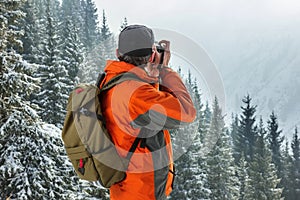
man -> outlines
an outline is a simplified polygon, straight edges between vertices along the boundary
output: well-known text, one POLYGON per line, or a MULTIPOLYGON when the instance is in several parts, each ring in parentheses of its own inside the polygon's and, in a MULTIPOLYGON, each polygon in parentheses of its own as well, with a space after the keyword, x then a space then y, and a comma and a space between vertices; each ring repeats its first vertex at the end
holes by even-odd
POLYGON ((158 52, 154 43, 154 36, 152 30, 143 25, 132 25, 124 28, 119 35, 119 40, 117 52, 117 56, 120 61, 108 61, 105 69, 106 77, 102 82, 100 87, 117 75, 124 73, 129 73, 133 74, 138 78, 135 80, 127 80, 106 91, 102 98, 102 110, 106 120, 106 127, 111 135, 112 140, 121 156, 125 157, 130 149, 136 137, 142 138, 132 156, 126 174, 126 178, 122 181, 114 185, 110 188, 110 196, 112 200, 158 200, 165 199, 171 193, 174 175, 170 134, 166 129, 169 128, 177 128, 183 124, 191 123, 194 120, 196 112, 189 94, 178 74, 167 66, 170 58, 169 41, 161 41, 160 44, 164 44, 165 52, 162 60, 162 54, 158 52))

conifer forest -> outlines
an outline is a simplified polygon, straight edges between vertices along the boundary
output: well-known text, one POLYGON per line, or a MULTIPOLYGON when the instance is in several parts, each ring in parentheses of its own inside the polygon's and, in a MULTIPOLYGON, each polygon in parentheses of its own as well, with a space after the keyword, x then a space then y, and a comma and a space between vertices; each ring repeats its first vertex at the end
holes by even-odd
MULTIPOLYGON (((113 33, 110 29, 105 10, 101 12, 103 16, 99 16, 94 0, 0 0, 0 143, 0 199, 33 200, 69 199, 76 200, 109 199, 109 191, 97 183, 79 180, 66 154, 61 137, 61 131, 66 113, 65 109, 69 94, 76 84, 82 82, 93 83, 105 65, 107 59, 115 59, 115 51, 117 44, 115 37, 118 33, 113 33)), ((190 73, 184 74, 179 68, 178 72, 181 74, 192 97, 197 111, 196 121, 189 126, 171 131, 174 150, 186 152, 175 160, 176 174, 173 191, 168 199, 181 200, 280 200, 300 200, 300 140, 297 126, 291 134, 283 132, 278 121, 280 117, 274 111, 270 110, 269 118, 263 119, 253 101, 253 97, 247 94, 240 99, 241 107, 239 113, 223 113, 216 96, 212 102, 203 101, 197 78, 190 73), (200 153, 215 139, 207 154, 200 153), (187 132, 194 136, 191 141, 185 141, 187 132), (225 123, 224 115, 231 116, 231 123, 225 123), (184 142, 190 142, 188 149, 182 149, 184 142), (285 137, 285 134, 294 135, 290 138, 285 137)), ((128 24, 126 17, 120 20, 120 30, 128 24)))

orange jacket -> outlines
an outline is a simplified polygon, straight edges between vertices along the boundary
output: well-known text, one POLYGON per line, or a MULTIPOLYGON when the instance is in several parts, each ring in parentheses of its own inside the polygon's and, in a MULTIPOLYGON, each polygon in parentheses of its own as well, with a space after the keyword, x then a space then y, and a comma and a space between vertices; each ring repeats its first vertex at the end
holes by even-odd
POLYGON ((170 133, 165 129, 178 127, 184 123, 189 123, 194 120, 196 113, 191 98, 178 74, 169 68, 164 68, 161 72, 161 81, 158 85, 158 79, 149 77, 143 69, 124 62, 114 61, 108 61, 105 71, 107 74, 101 85, 103 85, 116 75, 127 72, 133 73, 139 77, 142 81, 134 80, 128 80, 119 84, 113 88, 105 92, 102 98, 102 110, 106 120, 106 127, 111 135, 113 141, 117 148, 120 155, 124 157, 126 156, 136 137, 143 138, 131 158, 126 175, 127 175, 124 181, 114 185, 110 189, 110 198, 113 200, 148 200, 165 199, 172 191, 173 176, 174 172, 173 166, 171 142, 170 133))

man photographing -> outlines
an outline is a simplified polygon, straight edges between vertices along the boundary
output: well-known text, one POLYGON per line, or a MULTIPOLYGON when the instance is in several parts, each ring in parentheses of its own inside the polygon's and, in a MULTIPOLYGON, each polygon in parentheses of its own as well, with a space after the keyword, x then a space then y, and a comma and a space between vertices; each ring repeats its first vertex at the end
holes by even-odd
POLYGON ((171 193, 174 176, 174 169, 172 156, 171 139, 170 135, 167 129, 177 128, 183 125, 193 122, 196 112, 190 96, 179 75, 168 66, 170 58, 170 42, 165 40, 160 41, 158 48, 154 42, 154 36, 152 30, 145 26, 141 25, 131 25, 124 28, 121 32, 119 36, 118 48, 116 52, 119 61, 108 61, 105 68, 106 76, 102 82, 100 88, 114 77, 121 74, 128 73, 134 74, 138 80, 127 80, 106 91, 101 100, 102 110, 106 123, 106 127, 111 136, 113 142, 121 156, 125 157, 129 151, 136 138, 140 138, 138 145, 131 157, 125 179, 110 187, 110 196, 112 200, 158 200, 165 199, 171 193))

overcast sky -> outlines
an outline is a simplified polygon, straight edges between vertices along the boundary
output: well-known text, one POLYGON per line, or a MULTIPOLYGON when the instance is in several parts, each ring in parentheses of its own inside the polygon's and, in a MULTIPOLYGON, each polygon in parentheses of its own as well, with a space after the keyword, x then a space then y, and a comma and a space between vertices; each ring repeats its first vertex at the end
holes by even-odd
MULTIPOLYGON (((179 32, 188 36, 195 40, 199 40, 199 34, 209 34, 214 31, 229 30, 241 31, 250 27, 255 29, 264 28, 274 28, 299 24, 300 14, 300 0, 178 0, 121 0, 116 1, 112 0, 95 0, 97 6, 99 11, 105 10, 111 30, 117 32, 124 17, 127 17, 130 24, 144 24, 154 28, 163 28, 179 32)), ((102 18, 100 12, 100 19, 102 18)))

